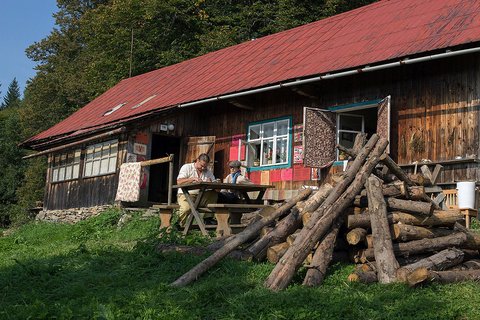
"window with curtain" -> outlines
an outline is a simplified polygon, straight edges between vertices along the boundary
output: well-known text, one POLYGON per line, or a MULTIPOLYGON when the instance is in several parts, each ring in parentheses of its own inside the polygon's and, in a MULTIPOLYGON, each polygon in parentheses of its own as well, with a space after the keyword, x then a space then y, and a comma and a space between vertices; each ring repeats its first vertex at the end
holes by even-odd
POLYGON ((84 177, 89 177, 112 173, 116 171, 117 158, 118 150, 118 140, 111 140, 100 143, 88 146, 85 153, 84 172, 84 177))

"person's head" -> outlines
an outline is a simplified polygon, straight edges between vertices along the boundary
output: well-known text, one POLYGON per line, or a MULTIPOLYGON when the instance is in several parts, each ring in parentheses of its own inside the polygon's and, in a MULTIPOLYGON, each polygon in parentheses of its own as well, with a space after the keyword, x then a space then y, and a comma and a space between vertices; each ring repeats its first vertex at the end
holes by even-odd
POLYGON ((205 153, 203 153, 199 155, 195 162, 195 168, 204 171, 202 170, 206 170, 210 161, 210 157, 205 153))
POLYGON ((240 171, 241 162, 237 160, 234 160, 230 162, 229 163, 230 172, 235 172, 240 171))

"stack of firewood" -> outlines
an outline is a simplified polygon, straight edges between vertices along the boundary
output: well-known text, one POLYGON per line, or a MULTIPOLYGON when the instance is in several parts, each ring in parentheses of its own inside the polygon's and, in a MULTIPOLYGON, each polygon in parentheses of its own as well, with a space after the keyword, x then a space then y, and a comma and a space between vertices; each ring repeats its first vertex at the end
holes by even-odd
POLYGON ((276 264, 264 285, 271 290, 279 290, 287 287, 301 266, 308 268, 303 283, 308 286, 316 286, 321 284, 332 261, 349 259, 357 264, 355 272, 348 277, 350 281, 390 283, 395 282, 407 282, 412 285, 425 281, 436 280, 443 282, 470 280, 480 280, 480 263, 473 258, 479 258, 480 236, 468 231, 459 224, 465 217, 457 210, 440 210, 439 206, 426 195, 423 186, 419 185, 420 175, 408 176, 385 152, 388 141, 374 134, 367 142, 364 135, 358 135, 353 148, 342 150, 351 156, 347 170, 334 178, 331 184, 325 183, 314 193, 309 189, 302 190, 297 196, 257 217, 244 231, 214 244, 207 249, 213 254, 171 284, 175 286, 183 286, 195 280, 225 256, 247 258, 259 261, 266 259, 276 264))

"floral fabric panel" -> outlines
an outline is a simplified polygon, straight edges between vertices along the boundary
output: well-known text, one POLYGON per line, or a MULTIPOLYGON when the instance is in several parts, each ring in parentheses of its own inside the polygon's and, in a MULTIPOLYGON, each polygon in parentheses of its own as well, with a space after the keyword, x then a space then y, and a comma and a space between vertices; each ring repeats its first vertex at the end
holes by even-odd
POLYGON ((139 186, 142 168, 140 162, 135 162, 131 163, 123 163, 120 168, 119 181, 115 200, 118 201, 131 202, 135 202, 139 200, 140 196, 140 186, 139 186))
POLYGON ((326 167, 332 164, 336 157, 336 151, 335 147, 336 141, 336 118, 334 113, 317 109, 305 108, 304 139, 303 161, 305 166, 320 168, 326 167))

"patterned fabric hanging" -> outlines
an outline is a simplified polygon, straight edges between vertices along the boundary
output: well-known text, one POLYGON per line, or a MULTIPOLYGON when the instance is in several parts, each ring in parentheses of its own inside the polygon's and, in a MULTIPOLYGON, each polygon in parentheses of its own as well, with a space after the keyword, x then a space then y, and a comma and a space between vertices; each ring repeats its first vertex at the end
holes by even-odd
POLYGON ((142 168, 140 162, 133 162, 131 163, 123 163, 120 168, 119 181, 115 201, 134 202, 139 201, 140 195, 140 180, 142 168))

